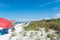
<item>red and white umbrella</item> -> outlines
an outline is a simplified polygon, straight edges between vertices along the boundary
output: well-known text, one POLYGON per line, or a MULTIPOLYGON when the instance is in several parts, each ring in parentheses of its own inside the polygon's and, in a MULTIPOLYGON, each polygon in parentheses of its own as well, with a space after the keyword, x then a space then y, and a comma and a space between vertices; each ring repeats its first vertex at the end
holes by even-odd
POLYGON ((9 19, 4 18, 0 18, 0 28, 9 28, 11 25, 11 21, 7 20, 9 19))

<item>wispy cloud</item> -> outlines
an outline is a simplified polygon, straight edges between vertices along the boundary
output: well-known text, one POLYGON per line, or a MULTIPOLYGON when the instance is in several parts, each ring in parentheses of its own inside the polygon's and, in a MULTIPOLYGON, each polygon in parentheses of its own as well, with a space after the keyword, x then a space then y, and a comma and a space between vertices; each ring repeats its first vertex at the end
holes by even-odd
POLYGON ((60 2, 60 0, 55 0, 55 2, 60 2))
POLYGON ((55 18, 60 18, 60 13, 57 13, 55 16, 55 18))
POLYGON ((38 5, 38 7, 44 7, 51 4, 60 2, 60 0, 54 0, 54 1, 43 3, 45 4, 38 5))
POLYGON ((45 3, 37 6, 40 7, 44 7, 52 3, 50 2, 46 2, 48 3, 45 3))
POLYGON ((18 18, 18 19, 15 20, 18 21, 37 21, 42 19, 36 19, 38 18, 34 19, 28 18, 30 19, 26 18, 21 18, 23 19, 18 18))
POLYGON ((44 7, 49 5, 55 2, 49 2, 45 3, 37 6, 40 7, 44 7))
POLYGON ((55 10, 56 10, 60 9, 57 7, 52 8, 55 10))
POLYGON ((0 8, 10 8, 10 6, 6 4, 0 4, 0 8))

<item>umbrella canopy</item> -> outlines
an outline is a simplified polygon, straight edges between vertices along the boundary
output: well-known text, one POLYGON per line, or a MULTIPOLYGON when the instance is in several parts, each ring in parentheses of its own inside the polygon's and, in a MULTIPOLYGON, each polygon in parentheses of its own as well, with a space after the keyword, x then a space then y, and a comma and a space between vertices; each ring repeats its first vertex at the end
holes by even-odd
POLYGON ((7 19, 4 18, 0 18, 0 28, 9 28, 11 26, 11 22, 7 19))

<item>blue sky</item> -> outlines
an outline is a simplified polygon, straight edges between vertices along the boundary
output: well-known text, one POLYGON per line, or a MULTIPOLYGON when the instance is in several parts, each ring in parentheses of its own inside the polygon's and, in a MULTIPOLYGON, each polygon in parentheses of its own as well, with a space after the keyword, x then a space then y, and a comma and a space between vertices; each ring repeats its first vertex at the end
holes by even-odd
POLYGON ((35 19, 48 18, 60 17, 60 0, 0 0, 0 17, 2 17, 10 19, 14 19, 14 20, 18 18, 19 19, 30 19, 34 20, 35 19))

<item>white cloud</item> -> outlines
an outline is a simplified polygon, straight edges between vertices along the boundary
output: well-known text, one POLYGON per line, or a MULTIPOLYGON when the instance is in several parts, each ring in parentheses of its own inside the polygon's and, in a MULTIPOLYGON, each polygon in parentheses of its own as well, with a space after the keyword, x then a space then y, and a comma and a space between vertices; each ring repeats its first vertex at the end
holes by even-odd
POLYGON ((55 0, 56 2, 60 2, 60 0, 55 0))
POLYGON ((51 4, 51 2, 47 2, 47 3, 36 6, 39 7, 44 7, 50 4, 51 4))
POLYGON ((46 20, 47 19, 51 19, 48 17, 43 18, 46 20))
POLYGON ((0 4, 0 8, 10 8, 12 7, 6 4, 0 4))
POLYGON ((55 16, 55 18, 60 18, 60 13, 57 13, 55 16))
MULTIPOLYGON (((53 0, 55 1, 45 3, 41 5, 36 6, 38 7, 44 7, 51 4, 55 3, 60 2, 60 0, 53 0)), ((57 9, 56 7, 55 9, 57 9)))
POLYGON ((34 19, 28 18, 20 18, 22 19, 18 18, 17 17, 16 21, 36 21, 41 20, 41 18, 39 19, 35 18, 37 19, 33 18, 34 19))

